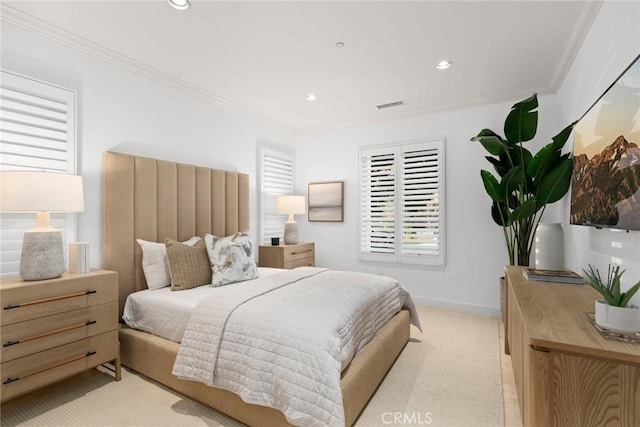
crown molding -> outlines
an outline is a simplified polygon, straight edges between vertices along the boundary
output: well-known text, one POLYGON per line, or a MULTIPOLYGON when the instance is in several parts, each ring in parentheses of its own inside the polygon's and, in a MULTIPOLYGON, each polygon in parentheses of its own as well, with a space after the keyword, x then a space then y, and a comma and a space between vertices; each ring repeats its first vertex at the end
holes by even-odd
POLYGON ((603 0, 597 0, 593 1, 584 1, 581 6, 577 17, 563 44, 559 58, 550 81, 549 85, 554 94, 558 91, 578 52, 580 47, 601 7, 603 0))
POLYGON ((61 28, 42 20, 4 3, 0 3, 0 21, 62 45, 66 47, 107 63, 141 77, 155 82, 167 87, 231 111, 245 114, 264 121, 290 132, 295 131, 295 129, 269 117, 258 113, 243 106, 216 95, 200 87, 193 85, 171 75, 149 66, 127 56, 93 42, 61 28))

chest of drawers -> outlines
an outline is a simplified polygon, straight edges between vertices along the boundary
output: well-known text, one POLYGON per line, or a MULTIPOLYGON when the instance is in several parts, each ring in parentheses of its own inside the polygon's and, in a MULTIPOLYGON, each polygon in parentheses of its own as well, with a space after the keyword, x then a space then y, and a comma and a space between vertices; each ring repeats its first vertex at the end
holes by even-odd
POLYGON ((116 380, 120 380, 120 363, 118 333, 118 279, 116 271, 93 270, 84 274, 65 273, 62 277, 50 280, 26 282, 18 278, 0 281, 0 340, 2 344, 0 357, 1 401, 10 399, 106 362, 114 362, 116 380))
POLYGON ((264 267, 268 267, 288 269, 304 266, 315 266, 315 245, 312 243, 301 243, 293 245, 267 246, 259 246, 259 266, 264 267))

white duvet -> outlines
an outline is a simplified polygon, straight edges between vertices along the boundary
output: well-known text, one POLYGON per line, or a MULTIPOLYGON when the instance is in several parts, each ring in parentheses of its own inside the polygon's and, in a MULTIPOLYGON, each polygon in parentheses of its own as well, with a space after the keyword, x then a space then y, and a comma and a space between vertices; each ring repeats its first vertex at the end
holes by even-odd
POLYGON ((304 267, 254 281, 250 286, 232 285, 223 288, 197 305, 186 328, 173 370, 174 375, 232 391, 247 402, 275 408, 283 412, 289 422, 295 425, 344 426, 344 415, 340 385, 341 372, 349 363, 357 351, 370 341, 377 331, 403 307, 410 309, 412 324, 420 327, 415 308, 408 293, 394 280, 386 277, 352 272, 339 272, 316 268, 304 267))

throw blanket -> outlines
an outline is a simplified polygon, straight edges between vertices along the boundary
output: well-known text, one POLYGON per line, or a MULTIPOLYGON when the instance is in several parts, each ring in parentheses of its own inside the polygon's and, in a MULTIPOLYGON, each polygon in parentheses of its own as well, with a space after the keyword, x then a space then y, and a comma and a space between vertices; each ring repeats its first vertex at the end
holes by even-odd
POLYGON ((241 283, 220 288, 218 292, 202 301, 196 308, 185 331, 172 373, 182 379, 195 380, 236 393, 246 402, 275 408, 283 412, 289 422, 296 425, 344 426, 344 414, 340 384, 341 373, 358 351, 404 306, 410 310, 412 325, 420 326, 415 308, 408 293, 394 280, 386 277, 354 272, 338 272, 317 268, 305 267, 267 277, 247 286, 241 283))

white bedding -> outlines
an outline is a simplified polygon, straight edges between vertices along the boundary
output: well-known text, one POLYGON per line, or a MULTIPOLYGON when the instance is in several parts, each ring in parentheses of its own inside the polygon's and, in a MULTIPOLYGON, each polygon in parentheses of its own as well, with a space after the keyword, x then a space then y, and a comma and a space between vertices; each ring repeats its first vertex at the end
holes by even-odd
MULTIPOLYGON (((147 332, 175 342, 180 342, 190 317, 198 303, 221 288, 203 285, 192 289, 172 292, 170 286, 155 290, 145 290, 133 293, 127 297, 123 313, 123 320, 129 327, 147 332)), ((281 269, 258 267, 259 278, 287 271, 281 269)), ((255 280, 250 280, 245 283, 255 282, 255 280)))
POLYGON ((350 272, 337 272, 324 269, 304 267, 259 280, 249 286, 230 286, 222 288, 220 293, 205 299, 197 306, 186 329, 172 373, 181 378, 199 381, 234 392, 247 402, 275 408, 282 411, 291 424, 309 426, 344 426, 344 414, 340 384, 341 372, 361 348, 403 307, 410 309, 412 323, 420 328, 415 308, 408 293, 393 279, 380 276, 350 272))

